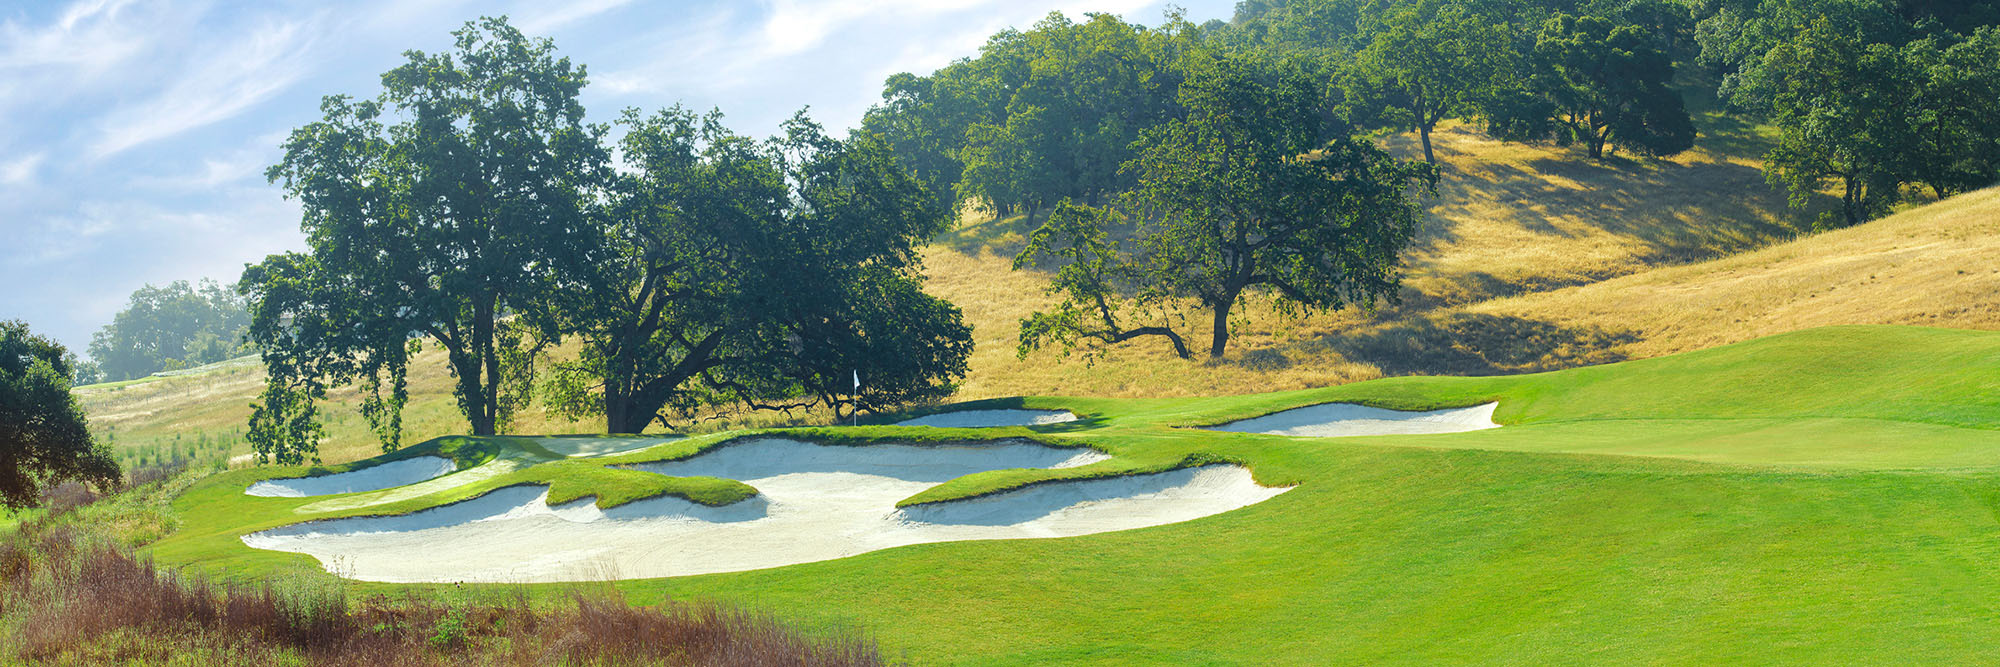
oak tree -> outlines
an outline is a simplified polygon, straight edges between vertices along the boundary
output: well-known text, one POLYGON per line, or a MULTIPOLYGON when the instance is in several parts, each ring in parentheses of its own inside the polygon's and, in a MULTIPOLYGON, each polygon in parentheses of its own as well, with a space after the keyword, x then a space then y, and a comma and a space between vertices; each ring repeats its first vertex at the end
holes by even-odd
POLYGON ((94 444, 83 413, 70 391, 73 360, 61 345, 45 337, 32 334, 24 322, 0 320, 0 507, 23 508, 38 506, 43 491, 58 483, 72 480, 107 487, 120 483, 120 470, 105 447, 94 444))
POLYGON ((832 138, 801 114, 787 123, 785 136, 762 143, 728 132, 716 112, 700 117, 675 107, 649 117, 626 112, 620 152, 627 161, 602 212, 589 264, 564 291, 562 327, 583 339, 579 359, 560 365, 548 396, 558 409, 572 416, 603 414, 609 432, 630 433, 734 405, 775 409, 827 406, 838 414, 942 397, 964 371, 971 340, 956 308, 922 292, 916 270, 916 246, 942 229, 949 216, 876 137, 863 133, 845 141, 832 138), (853 386, 856 374, 868 378, 858 393, 853 386))
POLYGON ((585 69, 557 56, 549 40, 531 40, 500 18, 467 23, 449 53, 406 52, 407 62, 382 76, 383 92, 374 101, 332 96, 322 102, 323 119, 295 130, 284 144, 284 157, 267 175, 301 203, 309 252, 274 256, 247 270, 239 287, 251 298, 253 338, 263 352, 271 376, 252 418, 251 438, 260 455, 297 463, 316 448, 312 404, 330 386, 359 378, 370 391, 364 409, 389 449, 395 447, 411 339, 422 336, 445 350, 459 406, 476 435, 495 434, 523 398, 521 359, 556 333, 544 302, 566 269, 583 260, 584 201, 608 174, 601 127, 585 123, 578 96, 586 81, 585 69))
MULTIPOLYGON (((1209 311, 1212 321, 1209 355, 1223 356, 1230 334, 1229 315, 1247 292, 1269 290, 1282 310, 1336 309, 1393 297, 1400 282, 1400 252, 1412 241, 1421 217, 1411 190, 1434 188, 1438 170, 1431 164, 1398 160, 1373 144, 1333 133, 1320 111, 1322 99, 1312 79, 1296 64, 1207 50, 1189 53, 1180 65, 1185 80, 1178 97, 1186 115, 1148 131, 1139 144, 1140 155, 1127 167, 1137 173, 1137 188, 1124 204, 1140 222, 1124 265, 1139 293, 1158 298, 1191 299, 1209 311)), ((1097 232, 1047 229, 1037 235, 1064 236, 1089 244, 1097 232)), ((1101 224, 1105 217, 1071 214, 1060 225, 1101 224)), ((1050 323, 1049 315, 1038 315, 1026 324, 1050 323)), ((1087 298, 1097 287, 1069 293, 1087 298)), ((1053 317, 1082 321, 1058 311, 1053 317)))

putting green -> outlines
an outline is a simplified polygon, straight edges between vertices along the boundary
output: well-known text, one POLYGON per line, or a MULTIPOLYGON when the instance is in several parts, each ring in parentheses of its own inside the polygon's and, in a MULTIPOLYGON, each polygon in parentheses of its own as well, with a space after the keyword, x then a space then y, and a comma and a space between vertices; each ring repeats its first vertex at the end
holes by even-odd
MULTIPOLYGON (((1055 478, 1115 475, 1228 461, 1248 465, 1261 485, 1298 487, 1260 504, 1184 523, 1069 538, 924 544, 774 569, 619 583, 638 602, 695 595, 754 605, 791 618, 860 625, 892 652, 923 662, 1031 664, 1059 661, 1138 663, 1515 662, 1987 662, 1999 659, 2000 591, 2000 498, 2000 333, 1904 327, 1837 327, 1793 333, 1685 355, 1535 375, 1479 378, 1400 378, 1315 390, 1220 398, 1137 400, 1031 398, 988 407, 1071 410, 1079 422, 978 432, 1104 450, 1112 459, 1084 468, 985 471, 943 483, 906 502, 958 498, 1055 478), (1328 438, 1223 433, 1193 428, 1336 400, 1397 409, 1458 408, 1498 400, 1501 428, 1453 434, 1328 438)), ((184 527, 150 549, 165 564, 197 564, 225 577, 253 577, 311 561, 305 556, 250 550, 239 536, 300 520, 301 499, 243 497, 249 482, 300 470, 230 472, 204 481, 177 501, 184 527)), ((720 505, 750 492, 709 478, 673 478, 605 467, 609 463, 678 458, 743 434, 716 434, 599 460, 563 460, 554 454, 485 481, 343 513, 405 513, 514 483, 551 483, 551 501, 597 495, 601 506, 664 493, 720 505)), ((776 431, 791 437, 840 445, 964 438, 965 431, 866 426, 776 431)), ((519 440, 456 438, 396 453, 460 455, 461 465, 533 452, 519 440)))

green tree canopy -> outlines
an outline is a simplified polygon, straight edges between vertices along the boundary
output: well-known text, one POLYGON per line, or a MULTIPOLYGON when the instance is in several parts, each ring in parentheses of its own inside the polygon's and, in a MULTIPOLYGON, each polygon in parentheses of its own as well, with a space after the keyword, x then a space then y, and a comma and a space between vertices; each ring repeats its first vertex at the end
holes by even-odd
MULTIPOLYGON (((1399 283, 1400 252, 1412 240, 1421 216, 1409 189, 1433 187, 1438 173, 1432 164, 1395 160, 1379 147, 1344 136, 1329 139, 1317 86, 1301 67, 1238 54, 1207 50, 1190 53, 1181 64, 1185 78, 1179 100, 1187 115, 1149 131, 1140 143, 1141 152, 1130 168, 1138 173, 1138 187, 1128 202, 1143 223, 1127 265, 1104 271, 1107 276, 1128 272, 1140 293, 1196 301, 1212 315, 1210 356, 1222 356, 1229 337, 1229 313, 1249 289, 1270 290, 1286 309, 1338 309, 1352 302, 1371 306, 1379 298, 1392 298, 1399 283)), ((1096 232, 1052 229, 1037 234, 1089 242, 1096 232)), ((1080 280, 1084 288, 1071 290, 1071 302, 1096 303, 1091 280, 1080 280)), ((1090 224, 1106 217, 1072 214, 1062 225, 1090 224)), ((1029 323, 1083 319, 1037 314, 1029 323)))
POLYGON ((922 293, 916 270, 916 246, 943 228, 949 217, 873 134, 835 141, 802 115, 787 123, 785 136, 764 144, 729 133, 715 113, 701 118, 677 107, 646 118, 627 111, 621 153, 629 163, 613 189, 587 279, 573 282, 565 297, 565 326, 586 342, 577 362, 560 365, 551 400, 570 415, 604 414, 610 432, 638 432, 653 422, 692 417, 698 409, 733 403, 772 409, 824 405, 840 412, 943 397, 963 372, 972 343, 956 307, 922 293), (867 378, 859 394, 852 385, 856 372, 867 378))
POLYGON ((115 314, 113 321, 94 334, 88 350, 103 380, 116 381, 141 377, 164 370, 172 370, 222 361, 243 353, 249 317, 245 302, 232 289, 204 279, 198 287, 185 281, 175 281, 163 287, 143 286, 132 294, 126 308, 115 314))
POLYGON ((1004 31, 991 37, 977 58, 956 62, 925 78, 901 73, 889 79, 882 104, 869 111, 863 128, 886 138, 901 163, 914 171, 933 195, 952 204, 974 199, 1002 211, 1043 209, 1063 198, 1097 201, 1131 187, 1130 177, 1119 172, 1140 132, 1174 113, 1175 76, 1164 64, 1193 39, 1194 28, 1175 16, 1163 30, 1150 30, 1106 14, 1094 14, 1080 24, 1054 12, 1027 31, 1004 31))
POLYGON ((1184 339, 1169 323, 1173 314, 1170 296, 1159 288, 1119 244, 1110 239, 1107 230, 1127 226, 1111 209, 1078 205, 1063 199, 1035 232, 1013 263, 1015 271, 1041 265, 1054 265, 1056 269, 1047 293, 1063 298, 1054 310, 1036 312, 1020 321, 1017 355, 1024 358, 1031 352, 1047 345, 1059 345, 1066 354, 1084 343, 1093 343, 1092 352, 1143 336, 1160 336, 1169 340, 1177 356, 1185 360, 1192 357, 1184 339), (1141 319, 1155 320, 1156 324, 1131 327, 1132 311, 1137 310, 1141 319))
POLYGON ((1920 94, 1911 101, 1916 108, 1911 115, 1920 141, 1910 149, 1916 152, 1914 180, 1928 184, 1939 198, 2000 183, 2000 28, 1982 27, 1966 38, 1951 34, 1931 36, 1907 45, 1902 52, 1922 82, 1920 94))
POLYGON ((21 508, 37 506, 44 490, 63 481, 72 480, 108 487, 120 483, 120 471, 106 448, 93 443, 83 413, 70 392, 72 361, 65 348, 51 340, 31 333, 24 322, 0 320, 0 507, 21 508))
POLYGON ((380 98, 364 102, 337 95, 323 100, 324 118, 293 131, 269 177, 302 203, 309 252, 275 256, 246 271, 240 287, 251 299, 254 337, 270 371, 269 385, 252 418, 251 439, 261 455, 295 463, 314 450, 312 402, 331 384, 361 378, 370 397, 364 409, 390 449, 396 446, 404 375, 413 336, 425 336, 446 351, 459 405, 475 434, 494 434, 525 395, 513 388, 529 376, 516 363, 555 334, 546 301, 562 271, 584 260, 584 199, 608 177, 607 156, 599 140, 606 128, 585 124, 578 96, 586 81, 585 69, 557 56, 549 40, 530 40, 502 19, 481 19, 457 31, 453 53, 407 52, 407 63, 385 74, 380 98))
POLYGON ((1476 112, 1479 104, 1494 95, 1508 73, 1514 68, 1510 29, 1456 2, 1420 2, 1397 8, 1386 16, 1370 42, 1351 62, 1355 73, 1348 86, 1348 104, 1355 105, 1377 93, 1386 93, 1378 103, 1394 111, 1393 116, 1418 132, 1427 162, 1437 164, 1429 135, 1438 123, 1446 119, 1468 117, 1476 112))
POLYGON ((1904 185, 1929 184, 1940 196, 1993 184, 2000 176, 2000 34, 1986 27, 1967 38, 1944 36, 1916 40, 1900 48, 1821 19, 1792 40, 1774 46, 1746 76, 1739 96, 1769 110, 1772 122, 1780 128, 1778 143, 1766 157, 1767 177, 1788 187, 1794 207, 1802 207, 1830 180, 1841 185, 1841 223, 1851 225, 1882 215, 1904 196, 1904 185))
POLYGON ((1842 220, 1853 225, 1887 211, 1911 173, 1906 147, 1918 142, 1915 127, 1908 115, 1908 101, 1918 93, 1920 81, 1896 48, 1886 44, 1867 44, 1860 36, 1841 32, 1831 21, 1819 20, 1796 39, 1771 49, 1746 85, 1745 93, 1765 101, 1781 131, 1778 144, 1767 156, 1766 173, 1773 182, 1787 185, 1794 207, 1803 207, 1829 178, 1842 183, 1842 220))
POLYGON ((1601 16, 1557 14, 1541 25, 1528 66, 1532 72, 1526 79, 1526 95, 1496 96, 1498 108, 1488 113, 1501 121, 1495 124, 1510 138, 1552 138, 1560 144, 1583 143, 1592 159, 1602 159, 1607 145, 1650 155, 1674 155, 1692 147, 1696 132, 1679 93, 1669 87, 1675 73, 1671 58, 1649 28, 1620 24, 1601 16))

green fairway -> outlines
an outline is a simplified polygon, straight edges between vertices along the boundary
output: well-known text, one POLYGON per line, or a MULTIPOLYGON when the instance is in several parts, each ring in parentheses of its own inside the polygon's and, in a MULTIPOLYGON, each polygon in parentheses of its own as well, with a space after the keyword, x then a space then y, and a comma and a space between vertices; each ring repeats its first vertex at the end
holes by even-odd
MULTIPOLYGON (((1475 378, 1398 378, 1313 390, 1219 398, 1141 399, 1031 398, 994 405, 1071 409, 1082 421, 1041 427, 953 431, 874 426, 789 430, 793 437, 841 443, 1017 437, 1103 449, 1113 459, 1086 468, 979 472, 926 491, 920 501, 962 497, 1054 477, 1103 475, 1229 460, 1250 466, 1261 483, 1298 487, 1261 504, 1190 522, 1073 538, 926 544, 768 570, 620 583, 639 603, 692 595, 757 606, 789 618, 856 625, 919 663, 1035 664, 1056 661, 1148 663, 1503 662, 1985 662, 1999 659, 2000 574, 1991 567, 2000 545, 2000 333, 1905 327, 1835 327, 1781 335, 1696 353, 1534 375, 1475 378), (1458 434, 1321 439, 1216 432, 1190 428, 1333 400, 1412 410, 1492 402, 1503 428, 1458 434)), ((220 576, 247 578, 315 562, 301 555, 250 550, 236 538, 250 531, 326 516, 407 511, 522 482, 554 483, 566 498, 598 495, 602 505, 665 492, 722 504, 745 490, 701 478, 641 478, 603 465, 684 456, 741 434, 696 437, 608 459, 559 461, 522 440, 453 438, 397 453, 457 453, 461 467, 513 460, 508 469, 474 485, 417 495, 391 490, 337 497, 338 509, 326 499, 245 497, 241 490, 255 479, 300 474, 300 469, 240 470, 203 481, 176 502, 182 529, 149 549, 164 564, 201 564, 220 576)))

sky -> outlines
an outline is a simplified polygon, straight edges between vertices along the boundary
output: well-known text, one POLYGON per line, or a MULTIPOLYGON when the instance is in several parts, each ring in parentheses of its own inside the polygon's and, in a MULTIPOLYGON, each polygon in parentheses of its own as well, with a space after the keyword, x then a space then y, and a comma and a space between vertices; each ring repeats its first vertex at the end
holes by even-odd
MULTIPOLYGON (((1111 13, 1142 24, 1159 25, 1168 3, 1160 0, 543 0, 347 0, 343 2, 170 0, 0 0, 0 320, 19 319, 82 355, 89 340, 142 285, 211 278, 227 284, 268 254, 303 249, 298 206, 262 176, 289 130, 319 118, 319 99, 330 94, 374 97, 381 74, 402 63, 404 50, 446 51, 454 29, 478 16, 506 14, 526 34, 553 38, 560 53, 589 68, 583 103, 594 121, 609 121, 628 106, 650 111, 680 103, 698 109, 720 108, 735 131, 765 137, 802 106, 827 128, 853 128, 893 72, 927 73, 958 58, 973 56, 986 37, 1006 27, 1026 28, 1053 10, 1080 20, 1085 13, 1111 13)), ((1193 22, 1228 18, 1235 0, 1173 0, 1193 22)))

